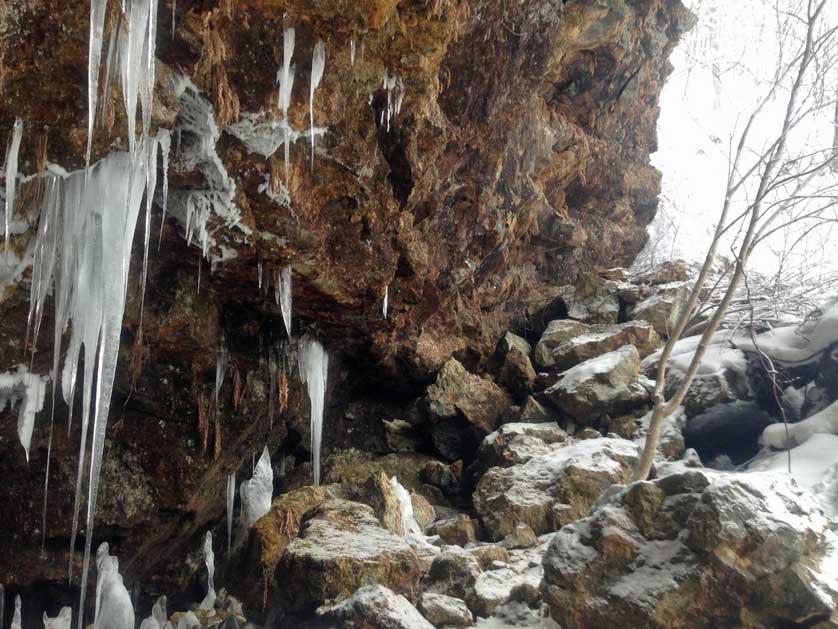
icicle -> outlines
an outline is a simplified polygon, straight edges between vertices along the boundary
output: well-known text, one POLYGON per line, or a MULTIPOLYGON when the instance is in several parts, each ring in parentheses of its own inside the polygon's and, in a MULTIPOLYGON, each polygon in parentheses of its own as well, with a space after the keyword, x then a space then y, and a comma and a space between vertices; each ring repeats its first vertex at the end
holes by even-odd
POLYGON ((227 508, 227 543, 228 558, 231 552, 233 513, 236 489, 235 484, 235 472, 228 475, 227 480, 226 500, 227 508))
POLYGON ((383 302, 383 315, 385 319, 387 318, 388 308, 388 296, 389 286, 388 284, 385 288, 383 302))
POLYGON ((315 92, 322 79, 325 65, 325 45, 321 39, 316 44, 313 51, 311 75, 310 86, 310 115, 311 141, 311 153, 312 169, 313 171, 315 141, 313 107, 315 92))
POLYGON ((228 367, 228 351, 225 344, 224 336, 222 334, 220 346, 217 352, 216 374, 215 387, 215 396, 216 412, 218 412, 218 406, 219 392, 223 383, 228 367))
POLYGON ((154 192, 156 187, 157 165, 157 154, 158 146, 157 139, 146 138, 145 143, 145 148, 147 157, 146 168, 146 205, 143 258, 141 278, 140 312, 139 311, 138 331, 139 337, 142 338, 142 327, 144 307, 144 298, 147 279, 149 243, 150 239, 151 219, 151 214, 154 192))
MULTIPOLYGON (((109 555, 109 548, 107 542, 103 542, 99 547, 96 554, 97 574, 95 611, 93 629, 109 629, 113 627, 122 627, 129 628, 135 626, 135 618, 130 595, 119 572, 118 558, 109 555)), ((79 623, 81 624, 84 614, 80 613, 79 623)))
POLYGON ((320 476, 320 455, 325 396, 328 371, 328 355, 321 344, 313 339, 305 338, 299 353, 299 363, 302 382, 307 384, 308 394, 310 402, 310 419, 311 447, 314 475, 314 484, 319 486, 320 476))
POLYGON ((20 595, 16 595, 15 600, 15 609, 12 620, 11 625, 11 629, 22 629, 21 608, 21 599, 20 595))
POLYGON ((282 270, 279 277, 280 281, 280 293, 279 297, 281 312, 288 337, 291 338, 292 312, 292 269, 290 265, 282 270))
POLYGON ((279 103, 287 129, 285 134, 284 147, 286 186, 288 185, 289 177, 290 141, 288 130, 291 126, 288 122, 288 111, 290 104, 295 71, 294 67, 291 63, 295 42, 295 29, 292 27, 288 27, 284 30, 283 41, 283 64, 279 78, 279 103))
POLYGON ((355 60, 356 46, 354 38, 352 38, 350 42, 350 65, 354 67, 355 60))
POLYGON ((89 168, 92 150, 93 131, 98 99, 98 86, 102 44, 103 45, 104 23, 107 6, 107 0, 90 0, 90 29, 88 59, 88 134, 85 164, 87 169, 89 168))
POLYGON ((44 626, 44 629, 70 629, 72 620, 72 608, 67 606, 62 607, 57 617, 49 619, 45 611, 42 618, 44 626))
POLYGON ((269 424, 272 429, 275 410, 275 405, 277 397, 278 371, 278 366, 276 353, 272 347, 269 351, 269 375, 270 383, 269 416, 269 424))
POLYGON ((171 145, 171 131, 161 128, 158 130, 157 139, 161 150, 163 179, 162 186, 162 212, 161 223, 158 246, 158 251, 162 242, 163 228, 164 228, 168 199, 168 179, 169 161, 171 145))
POLYGON ((283 456, 280 461, 279 477, 282 478, 286 475, 286 458, 287 457, 283 456))
POLYGON ((23 365, 19 365, 16 372, 0 373, 0 412, 4 409, 8 402, 11 411, 17 401, 21 401, 18 417, 17 429, 20 442, 25 451, 27 463, 29 459, 29 448, 36 414, 43 408, 47 378, 29 372, 23 365))
POLYGON ((270 460, 270 455, 266 445, 263 450, 258 463, 254 468, 252 480, 242 482, 240 489, 241 508, 242 508, 240 536, 270 510, 273 490, 273 471, 270 460))
POLYGON ((394 116, 398 116, 400 112, 405 95, 406 91, 403 80, 399 77, 396 82, 395 91, 395 95, 394 116))
POLYGON ((389 482, 399 502, 402 524, 402 537, 416 536, 420 538, 423 537, 422 530, 414 516, 411 498, 409 493, 399 482, 396 476, 392 476, 389 482))
POLYGON ((5 205, 4 228, 5 249, 4 253, 5 259, 8 265, 11 235, 10 230, 10 222, 15 206, 15 192, 18 167, 18 158, 23 129, 23 123, 21 118, 16 118, 13 128, 11 142, 8 147, 5 159, 5 205))
POLYGON ((258 283, 258 287, 261 291, 262 286, 263 270, 263 263, 261 259, 257 261, 257 271, 258 283))
POLYGON ((214 585, 214 554, 212 546, 212 534, 208 530, 206 533, 203 551, 204 551, 204 558, 208 573, 207 592, 203 600, 200 604, 199 608, 203 610, 210 610, 214 609, 216 597, 214 585))

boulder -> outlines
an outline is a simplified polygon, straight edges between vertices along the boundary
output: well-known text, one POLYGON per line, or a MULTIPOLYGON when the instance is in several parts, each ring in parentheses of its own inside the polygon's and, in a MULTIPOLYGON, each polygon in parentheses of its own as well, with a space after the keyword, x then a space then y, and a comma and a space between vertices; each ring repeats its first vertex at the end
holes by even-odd
POLYGON ((649 391, 639 381, 639 354, 633 345, 625 345, 614 351, 586 361, 562 373, 558 382, 545 391, 545 395, 562 411, 573 418, 577 423, 590 424, 599 417, 606 414, 618 414, 639 406, 649 400, 649 391))
POLYGON ((553 414, 532 396, 528 396, 523 406, 517 419, 518 422, 527 423, 544 423, 554 420, 553 414))
POLYGON ((422 580, 422 591, 447 595, 465 600, 472 590, 475 582, 482 571, 479 561, 473 554, 455 546, 450 546, 433 559, 429 570, 422 580))
POLYGON ((501 362, 498 371, 498 381, 516 396, 523 398, 532 390, 537 376, 530 359, 532 348, 526 340, 508 331, 499 343, 497 354, 501 362))
POLYGON ((581 273, 577 276, 575 284, 562 287, 561 297, 565 304, 569 318, 591 323, 617 323, 620 311, 620 304, 615 285, 611 280, 604 279, 595 273, 581 273))
POLYGON ((410 495, 414 517, 422 530, 426 531, 436 518, 436 511, 429 501, 423 496, 411 490, 410 495))
POLYGON ((447 518, 433 523, 429 530, 429 535, 438 535, 444 544, 463 546, 477 541, 477 532, 479 524, 466 514, 460 514, 452 518, 447 518))
POLYGON ((700 627, 765 627, 810 626, 831 616, 838 602, 837 586, 820 571, 836 558, 823 556, 835 552, 835 537, 813 498, 786 476, 767 473, 731 474, 691 470, 615 489, 599 502, 590 516, 568 525, 555 535, 544 558, 542 591, 556 621, 565 626, 700 627))
POLYGON ((471 424, 487 432, 493 431, 500 418, 509 413, 512 403, 508 395, 490 379, 471 374, 455 359, 451 358, 441 368, 434 383, 428 387, 425 399, 425 403, 432 420, 450 419, 461 415, 471 424))
POLYGON ((585 516, 594 502, 605 489, 613 484, 627 481, 638 458, 638 445, 622 439, 600 438, 555 447, 550 453, 536 456, 525 463, 506 468, 496 467, 489 470, 479 481, 473 497, 475 509, 492 539, 500 540, 514 531, 519 524, 526 524, 538 535, 554 531, 577 518, 585 516))
POLYGON ((571 319, 561 319, 550 322, 537 343, 534 353, 536 365, 541 369, 547 369, 555 366, 555 360, 553 356, 553 350, 574 338, 586 333, 592 327, 579 321, 571 319))
POLYGON ((519 423, 512 423, 503 425, 496 431, 486 436, 479 449, 475 463, 471 469, 474 474, 481 475, 490 468, 498 466, 505 467, 523 463, 538 455, 545 454, 551 450, 552 444, 563 443, 569 439, 567 435, 555 421, 541 424, 519 423))
POLYGON ((668 338, 686 307, 692 287, 689 282, 675 282, 657 286, 651 295, 628 308, 627 313, 630 319, 648 321, 653 327, 659 336, 668 338))
POLYGON ((397 592, 412 597, 416 595, 423 570, 421 560, 403 538, 394 535, 382 528, 371 507, 360 503, 337 499, 327 501, 308 513, 299 531, 299 535, 286 548, 279 569, 283 575, 282 583, 276 589, 280 607, 288 611, 300 612, 311 610, 329 600, 347 597, 360 587, 375 583, 387 586, 397 592))
POLYGON ((537 345, 535 355, 538 368, 557 372, 564 371, 586 360, 615 350, 623 345, 634 345, 641 357, 649 355, 658 347, 660 340, 653 327, 644 321, 634 321, 626 323, 613 325, 594 325, 575 329, 570 326, 553 326, 553 321, 537 345), (552 334, 546 341, 542 342, 547 334, 552 334), (570 334, 572 328, 574 333, 570 334))
POLYGON ((437 627, 467 627, 472 625, 474 621, 473 617, 465 602, 461 599, 441 594, 431 593, 424 593, 418 598, 416 606, 422 615, 432 624, 437 627))
POLYGON ((521 523, 515 527, 513 531, 504 537, 502 543, 505 548, 513 549, 529 548, 538 545, 538 538, 532 529, 525 524, 521 523))
POLYGON ((415 452, 422 447, 423 439, 420 431, 410 423, 401 419, 394 419, 389 421, 385 420, 383 422, 385 430, 385 437, 388 448, 394 452, 415 452))
POLYGON ((363 587, 354 592, 351 597, 335 605, 319 609, 318 617, 327 623, 338 623, 338 626, 350 629, 433 629, 433 625, 403 596, 382 585, 377 584, 363 587))
POLYGON ((430 461, 422 468, 421 477, 424 482, 437 487, 445 494, 449 495, 458 493, 460 489, 460 483, 462 476, 462 470, 463 466, 462 461, 457 461, 451 464, 447 464, 440 461, 430 461))
POLYGON ((382 526, 389 532, 399 536, 403 534, 404 528, 400 502, 385 472, 380 471, 371 475, 364 484, 354 491, 348 491, 344 497, 367 505, 371 507, 382 526))

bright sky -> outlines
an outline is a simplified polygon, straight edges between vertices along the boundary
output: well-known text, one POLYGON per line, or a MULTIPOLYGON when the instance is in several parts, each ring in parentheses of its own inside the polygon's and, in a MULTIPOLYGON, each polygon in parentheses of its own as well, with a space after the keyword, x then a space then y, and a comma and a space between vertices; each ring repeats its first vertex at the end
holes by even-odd
MULTIPOLYGON (((772 7, 789 8, 801 0, 685 0, 685 4, 699 17, 699 22, 673 53, 672 62, 675 69, 662 92, 659 126, 659 150, 651 158, 663 174, 661 205, 657 219, 650 229, 650 245, 640 258, 645 261, 682 257, 692 261, 703 259, 722 205, 727 177, 730 142, 735 130, 742 129, 756 102, 768 89, 781 51, 778 43, 776 14, 772 7)), ((822 229, 801 248, 795 263, 838 268, 838 230, 822 229)), ((785 109, 785 100, 781 97, 767 108, 751 145, 760 150, 768 137, 774 139, 785 109)), ((757 248, 750 267, 768 274, 778 267, 778 255, 789 233, 757 248)), ((828 136, 830 146, 833 132, 831 109, 824 114, 797 135, 794 141, 807 146, 828 136)), ((838 0, 830 0, 826 22, 838 25, 838 0)), ((838 90, 838 72, 836 68, 832 85, 838 90)))

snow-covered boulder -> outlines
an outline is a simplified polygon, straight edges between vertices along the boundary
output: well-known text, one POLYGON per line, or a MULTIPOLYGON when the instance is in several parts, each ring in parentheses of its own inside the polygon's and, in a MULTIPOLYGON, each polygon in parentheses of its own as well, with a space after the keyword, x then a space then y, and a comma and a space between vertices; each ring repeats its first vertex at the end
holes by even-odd
POLYGON ((804 443, 816 434, 838 434, 838 400, 824 409, 802 421, 792 424, 776 423, 766 427, 762 434, 761 440, 764 445, 780 449, 786 449, 793 448, 804 443))
POLYGON ((394 535, 382 528, 371 507, 355 502, 336 499, 327 501, 308 512, 296 538, 286 548, 278 569, 283 576, 281 587, 276 589, 282 609, 294 611, 310 610, 330 599, 339 599, 370 583, 378 583, 411 597, 418 593, 418 585, 423 569, 422 561, 403 537, 394 535))
POLYGON ((563 371, 589 359, 614 350, 624 345, 634 345, 642 358, 657 350, 659 338, 653 327, 644 321, 634 321, 621 324, 585 326, 576 322, 559 321, 551 322, 538 344, 535 351, 536 362, 540 369, 554 371, 563 371))
POLYGON ((649 399, 649 390, 639 382, 639 354, 633 345, 625 345, 616 350, 588 360, 562 373, 558 382, 546 390, 545 394, 555 406, 582 425, 589 425, 605 414, 613 415, 622 413, 637 407, 649 399))
POLYGON ((554 531, 577 518, 585 516, 600 494, 610 485, 627 481, 638 458, 639 445, 626 440, 615 438, 599 438, 558 446, 548 453, 534 457, 525 463, 506 468, 496 467, 489 470, 480 480, 473 496, 475 509, 491 537, 498 540, 513 532, 520 523, 526 524, 538 535, 554 531))
POLYGON ((524 463, 535 456, 548 453, 554 444, 564 443, 568 438, 567 434, 560 428, 556 422, 547 422, 538 424, 524 423, 512 423, 503 425, 499 429, 485 437, 478 451, 477 457, 472 469, 473 473, 480 475, 490 468, 498 466, 503 467, 524 463))
POLYGON ((473 625, 473 615, 463 600, 442 594, 423 593, 417 601, 417 608, 424 617, 436 627, 467 627, 473 625))
POLYGON ((826 518, 809 494, 799 489, 790 478, 774 474, 725 474, 694 470, 668 475, 652 482, 638 482, 622 488, 616 486, 598 502, 592 514, 565 527, 555 535, 544 558, 542 590, 556 620, 564 626, 689 627, 758 627, 807 626, 829 618, 838 602, 834 570, 824 555, 830 552, 834 539, 826 518))
POLYGON ((433 625, 425 619, 407 598, 382 585, 368 585, 357 590, 347 599, 335 605, 318 609, 318 616, 327 623, 339 623, 333 626, 352 627, 363 629, 433 629, 433 625))

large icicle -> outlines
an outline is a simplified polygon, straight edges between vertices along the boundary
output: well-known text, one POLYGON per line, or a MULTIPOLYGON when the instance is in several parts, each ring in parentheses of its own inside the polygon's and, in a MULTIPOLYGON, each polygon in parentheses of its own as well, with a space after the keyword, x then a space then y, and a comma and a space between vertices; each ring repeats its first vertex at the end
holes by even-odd
POLYGON ((214 585, 214 554, 212 546, 212 533, 207 530, 203 549, 205 562, 208 571, 207 592, 199 607, 201 610, 210 610, 214 609, 216 597, 214 585))
MULTIPOLYGON (((315 92, 319 85, 323 76, 325 64, 325 43, 319 39, 314 48, 312 60, 312 64, 310 82, 310 129, 314 129, 313 105, 315 92)), ((311 154, 312 170, 314 163, 315 135, 312 131, 311 136, 311 154)))
POLYGON ((160 127, 157 134, 157 139, 161 150, 163 179, 162 184, 162 205, 161 203, 162 212, 158 245, 158 250, 162 242, 163 226, 164 228, 168 199, 168 181, 169 159, 171 147, 171 131, 160 127))
POLYGON ((279 299, 282 316, 288 337, 291 338, 292 312, 292 268, 290 265, 281 270, 279 275, 280 283, 279 299))
MULTIPOLYGON (((283 65, 280 71, 279 82, 279 105, 286 123, 289 128, 288 119, 288 110, 290 105, 295 69, 291 62, 293 54, 295 42, 295 30, 292 26, 284 29, 283 42, 283 65)), ((286 186, 289 182, 290 138, 286 132, 284 147, 286 186)))
POLYGON ((228 352, 223 335, 217 353, 216 372, 216 376, 214 393, 216 408, 217 413, 218 405, 219 393, 224 381, 228 366, 228 352))
POLYGON ((263 450, 258 463, 254 469, 252 479, 242 482, 240 489, 241 511, 240 536, 243 536, 250 527, 270 510, 273 491, 273 471, 267 446, 263 450))
POLYGON ((385 286, 383 301, 383 316, 386 320, 388 312, 388 301, 389 285, 385 286))
POLYGON ((227 506, 227 553, 229 557, 231 551, 232 539, 233 513, 236 489, 235 484, 235 471, 227 476, 226 502, 227 506))
POLYGON ((314 484, 319 486, 320 478, 320 456, 323 418, 328 369, 328 355, 321 344, 314 339, 305 338, 299 353, 299 362, 301 378, 307 387, 310 404, 310 418, 311 448, 314 476, 314 484))
POLYGON ((11 144, 9 144, 5 158, 5 201, 4 224, 4 235, 5 243, 4 258, 8 264, 10 246, 10 224, 15 205, 15 196, 19 151, 22 136, 23 126, 22 118, 16 118, 13 128, 11 144))
POLYGON ((156 187, 158 138, 148 138, 145 143, 147 147, 146 154, 146 199, 144 231, 144 243, 141 279, 140 309, 138 326, 140 338, 142 337, 142 327, 144 307, 144 299, 147 279, 149 246, 151 226, 151 215, 154 193, 156 187))
POLYGON ((88 134, 85 164, 89 169, 91 155, 94 124, 98 100, 98 91, 101 55, 103 40, 105 15, 107 8, 107 0, 90 0, 90 29, 88 63, 88 134))

